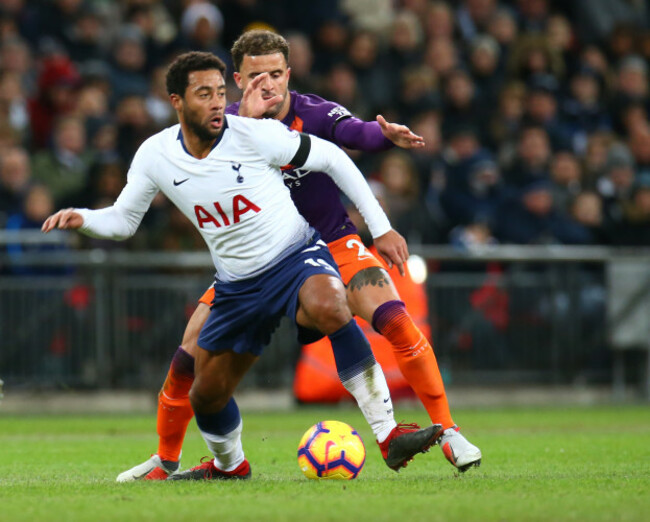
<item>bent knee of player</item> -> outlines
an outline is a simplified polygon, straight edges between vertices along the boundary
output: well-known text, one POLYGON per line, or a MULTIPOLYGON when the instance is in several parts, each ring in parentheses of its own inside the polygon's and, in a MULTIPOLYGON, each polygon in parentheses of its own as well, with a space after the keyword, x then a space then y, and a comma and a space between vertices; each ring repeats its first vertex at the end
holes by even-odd
POLYGON ((311 307, 310 315, 313 319, 318 329, 323 333, 328 334, 332 333, 345 325, 352 319, 352 315, 347 304, 344 293, 342 296, 332 296, 328 298, 320 300, 311 307))
POLYGON ((206 414, 215 413, 222 410, 226 405, 230 397, 226 386, 221 386, 217 383, 207 383, 197 378, 190 389, 189 396, 191 405, 195 413, 206 414))

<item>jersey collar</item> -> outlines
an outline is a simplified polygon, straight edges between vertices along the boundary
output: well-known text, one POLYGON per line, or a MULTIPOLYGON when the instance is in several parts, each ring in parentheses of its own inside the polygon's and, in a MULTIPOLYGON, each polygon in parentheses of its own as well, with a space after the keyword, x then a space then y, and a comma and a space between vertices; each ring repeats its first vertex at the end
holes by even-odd
MULTIPOLYGON (((211 151, 215 149, 222 139, 225 132, 228 127, 228 121, 226 115, 224 115, 223 127, 221 132, 215 141, 211 148, 211 151)), ((180 128, 177 136, 177 140, 179 140, 184 151, 189 155, 195 159, 187 149, 185 145, 184 138, 182 132, 182 128, 180 128)))

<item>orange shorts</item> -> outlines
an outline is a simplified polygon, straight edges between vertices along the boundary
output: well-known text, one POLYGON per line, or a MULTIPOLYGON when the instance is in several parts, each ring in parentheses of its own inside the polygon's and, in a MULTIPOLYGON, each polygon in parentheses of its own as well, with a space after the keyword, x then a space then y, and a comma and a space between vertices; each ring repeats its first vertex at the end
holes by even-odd
MULTIPOLYGON (((328 244, 328 248, 337 264, 344 284, 347 286, 351 279, 359 272, 364 269, 372 267, 386 268, 378 258, 366 248, 359 236, 355 234, 351 234, 343 237, 328 244)), ((211 307, 214 296, 214 289, 212 285, 201 297, 198 301, 211 307)))

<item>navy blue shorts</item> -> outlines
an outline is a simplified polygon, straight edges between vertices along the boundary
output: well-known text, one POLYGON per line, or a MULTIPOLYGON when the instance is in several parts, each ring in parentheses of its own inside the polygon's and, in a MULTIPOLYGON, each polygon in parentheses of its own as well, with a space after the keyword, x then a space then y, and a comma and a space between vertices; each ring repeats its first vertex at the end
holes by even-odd
POLYGON ((201 331, 198 341, 199 347, 211 351, 231 350, 238 353, 249 353, 260 355, 284 315, 295 321, 298 304, 298 293, 305 281, 312 275, 325 274, 340 277, 337 266, 325 243, 319 239, 315 239, 301 250, 295 252, 267 271, 253 278, 229 283, 215 282, 215 295, 210 314, 201 331))

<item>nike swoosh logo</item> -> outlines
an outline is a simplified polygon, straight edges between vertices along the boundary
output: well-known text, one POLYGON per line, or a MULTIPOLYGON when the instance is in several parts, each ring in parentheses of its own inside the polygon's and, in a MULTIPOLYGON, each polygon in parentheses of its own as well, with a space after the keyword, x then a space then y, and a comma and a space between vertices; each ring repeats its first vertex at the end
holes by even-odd
POLYGON ((178 186, 185 182, 189 180, 189 178, 187 178, 180 181, 173 180, 173 182, 174 186, 178 186))
POLYGON ((384 403, 388 403, 390 400, 390 398, 387 398, 383 400, 384 403))

